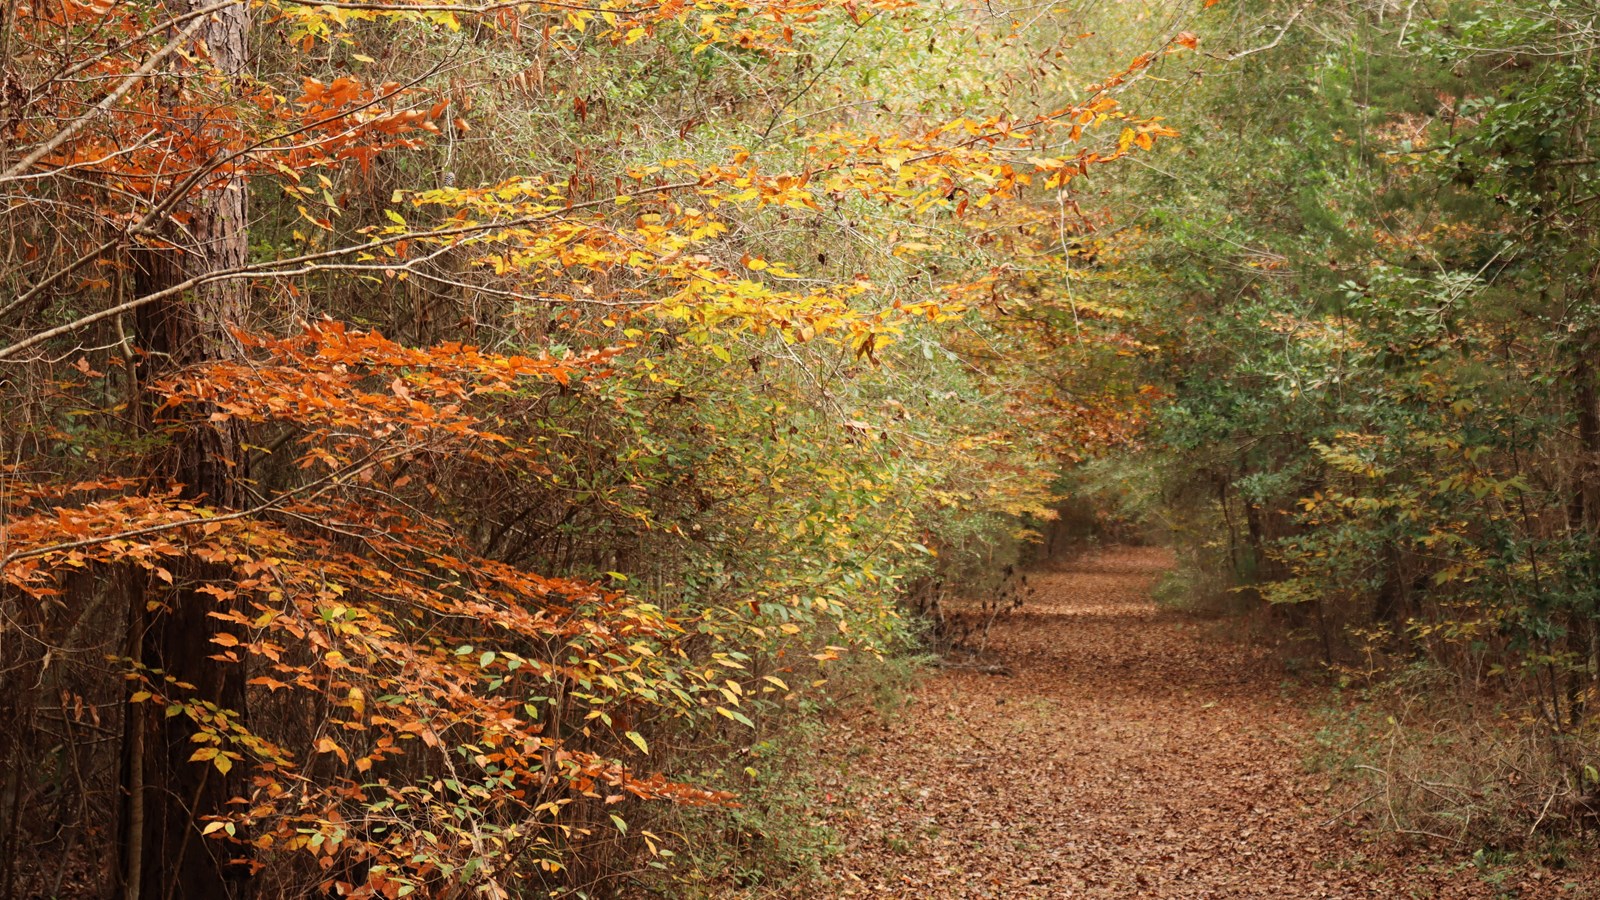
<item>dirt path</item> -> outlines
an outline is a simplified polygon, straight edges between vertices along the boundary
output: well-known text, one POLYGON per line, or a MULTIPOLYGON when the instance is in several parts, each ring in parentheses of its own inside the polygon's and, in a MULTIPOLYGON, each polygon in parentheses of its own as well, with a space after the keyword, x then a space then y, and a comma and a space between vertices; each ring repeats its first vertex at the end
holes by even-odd
MULTIPOLYGON (((1155 608, 1149 591, 1170 560, 1158 549, 1113 549, 1031 577, 1038 592, 1029 604, 998 625, 990 644, 1016 673, 1010 678, 953 670, 928 680, 910 709, 891 723, 854 736, 868 748, 838 785, 871 785, 836 799, 833 823, 845 835, 846 849, 828 872, 829 896, 888 898, 1313 898, 1496 897, 1470 867, 1453 875, 1365 844, 1329 821, 1339 813, 1325 778, 1304 770, 1311 726, 1302 704, 1258 652, 1217 639, 1214 624, 1155 608)), ((1528 884, 1508 897, 1569 896, 1528 884)))

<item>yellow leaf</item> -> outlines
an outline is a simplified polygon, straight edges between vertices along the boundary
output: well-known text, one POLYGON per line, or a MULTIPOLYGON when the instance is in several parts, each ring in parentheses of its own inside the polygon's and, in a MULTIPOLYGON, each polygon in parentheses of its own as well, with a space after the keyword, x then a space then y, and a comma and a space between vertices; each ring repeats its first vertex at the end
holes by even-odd
POLYGON ((628 731, 625 736, 638 747, 641 752, 648 754, 649 749, 645 739, 637 731, 628 731))

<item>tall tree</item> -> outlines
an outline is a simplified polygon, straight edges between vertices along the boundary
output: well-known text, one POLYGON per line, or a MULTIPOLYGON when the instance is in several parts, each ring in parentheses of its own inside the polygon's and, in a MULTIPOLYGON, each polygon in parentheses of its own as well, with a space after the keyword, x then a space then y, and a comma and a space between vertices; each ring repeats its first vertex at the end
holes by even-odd
MULTIPOLYGON (((248 250, 248 188, 231 141, 219 140, 190 158, 182 190, 163 226, 132 253, 136 294, 161 298, 135 309, 132 349, 138 357, 135 419, 165 439, 149 466, 147 489, 205 505, 225 515, 246 503, 247 458, 239 428, 232 422, 189 413, 175 425, 164 395, 149 388, 181 371, 233 356, 238 346, 231 332, 245 323, 246 281, 208 278, 245 268, 248 250)), ((235 858, 248 844, 226 845, 204 839, 202 829, 250 794, 249 765, 201 766, 194 763, 196 724, 190 714, 170 715, 155 704, 131 704, 125 723, 123 874, 126 900, 234 900, 248 895, 249 860, 235 858)), ((144 671, 168 684, 182 685, 206 709, 246 718, 245 667, 217 657, 216 636, 226 633, 240 638, 240 626, 221 617, 237 606, 201 589, 226 574, 219 566, 189 557, 178 560, 161 576, 140 572, 129 613, 132 656, 144 671)), ((171 102, 174 126, 202 136, 228 126, 207 120, 241 99, 233 84, 244 75, 249 55, 250 5, 240 2, 208 10, 206 0, 182 0, 174 10, 176 18, 204 17, 192 53, 202 61, 197 72, 187 53, 175 54, 171 82, 159 93, 164 100, 181 101, 185 77, 210 82, 205 105, 171 102)))

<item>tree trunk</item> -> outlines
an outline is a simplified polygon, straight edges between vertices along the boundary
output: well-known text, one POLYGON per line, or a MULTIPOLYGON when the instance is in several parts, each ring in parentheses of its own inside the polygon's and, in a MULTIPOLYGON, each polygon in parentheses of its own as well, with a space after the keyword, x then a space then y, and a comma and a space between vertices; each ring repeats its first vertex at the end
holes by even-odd
MULTIPOLYGON (((124 751, 123 900, 230 900, 248 895, 250 865, 238 846, 201 835, 207 819, 234 811, 231 799, 249 796, 248 764, 238 760, 226 774, 209 762, 192 762, 196 724, 189 715, 166 716, 162 704, 130 704, 124 751)), ((199 588, 226 577, 225 569, 182 558, 171 565, 172 585, 152 579, 132 594, 130 647, 154 682, 176 700, 195 700, 203 707, 245 717, 245 670, 240 663, 214 660, 216 635, 235 628, 211 615, 227 605, 199 588)), ((241 321, 246 295, 243 281, 218 282, 141 307, 135 317, 136 342, 142 354, 138 375, 146 402, 142 411, 150 428, 164 427, 152 419, 158 404, 148 385, 166 374, 232 354, 234 342, 227 329, 241 321)), ((143 250, 136 255, 136 288, 144 296, 195 276, 243 265, 247 254, 247 193, 242 177, 220 170, 182 206, 186 228, 166 235, 174 247, 143 250)), ((230 425, 208 422, 206 410, 179 410, 185 422, 151 464, 150 486, 156 492, 178 487, 179 496, 222 511, 242 506, 246 456, 239 435, 230 425)), ((215 13, 201 33, 212 65, 225 76, 238 76, 246 63, 250 13, 243 3, 215 13)))
MULTIPOLYGON (((1576 409, 1579 444, 1574 476, 1575 480, 1569 510, 1570 529, 1581 531, 1593 554, 1596 542, 1600 540, 1600 387, 1597 383, 1596 355, 1600 350, 1600 327, 1589 324, 1582 333, 1571 374, 1576 409)), ((1573 671, 1568 674, 1566 690, 1572 725, 1576 726, 1584 716, 1586 690, 1600 678, 1600 658, 1590 652, 1597 646, 1590 636, 1595 627, 1594 611, 1575 609, 1568 623, 1570 648, 1578 659, 1584 659, 1584 672, 1573 671)), ((1590 297, 1597 294, 1591 283, 1590 297)))
POLYGON ((1600 529, 1600 402, 1597 398, 1597 391, 1594 355, 1600 346, 1600 329, 1589 325, 1577 342, 1574 362, 1570 372, 1579 444, 1574 475, 1574 484, 1569 504, 1569 525, 1574 530, 1585 530, 1592 534, 1600 529))

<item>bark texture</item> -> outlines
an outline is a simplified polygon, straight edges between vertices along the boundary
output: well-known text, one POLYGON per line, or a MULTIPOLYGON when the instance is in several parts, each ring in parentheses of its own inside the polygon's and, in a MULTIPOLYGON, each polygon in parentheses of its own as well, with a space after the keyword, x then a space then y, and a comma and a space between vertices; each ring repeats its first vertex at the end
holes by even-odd
MULTIPOLYGON (((189 714, 168 717, 162 704, 130 705, 124 767, 124 900, 236 900, 249 894, 250 863, 234 845, 201 835, 208 818, 230 812, 232 801, 249 796, 248 765, 237 761, 226 774, 210 763, 191 761, 198 722, 189 714)), ((239 435, 229 425, 208 422, 206 410, 159 411, 147 388, 159 377, 234 353, 230 327, 242 320, 246 286, 240 280, 214 283, 140 308, 134 322, 147 425, 170 437, 150 463, 151 489, 166 490, 177 484, 180 496, 219 509, 237 509, 244 501, 245 456, 239 435)), ((204 563, 192 561, 172 567, 172 583, 149 579, 132 598, 130 651, 172 697, 200 700, 201 715, 245 716, 245 672, 242 665, 211 658, 221 651, 212 638, 233 628, 212 615, 226 604, 199 590, 219 575, 204 563)), ((217 169, 183 205, 167 238, 173 246, 144 250, 137 259, 136 288, 143 296, 200 275, 243 265, 248 251, 247 194, 243 179, 229 172, 220 157, 203 163, 217 169)), ((215 14, 202 30, 205 55, 225 79, 240 76, 248 60, 249 7, 242 3, 215 14)))

